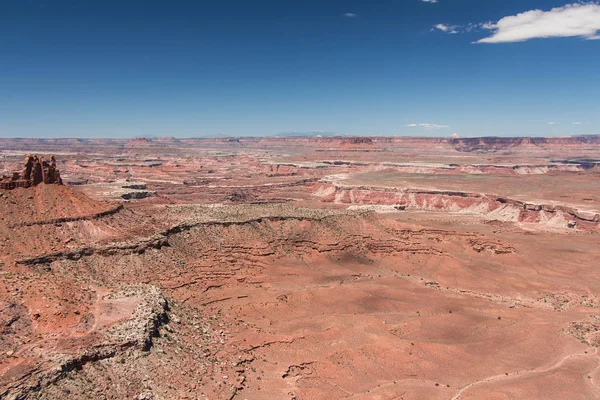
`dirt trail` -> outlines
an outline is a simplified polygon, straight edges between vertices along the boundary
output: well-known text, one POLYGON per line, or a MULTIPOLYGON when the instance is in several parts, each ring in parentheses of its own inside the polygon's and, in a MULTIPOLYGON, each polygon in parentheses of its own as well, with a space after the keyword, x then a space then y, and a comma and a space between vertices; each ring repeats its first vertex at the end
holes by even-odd
MULTIPOLYGON (((597 358, 600 364, 600 358, 598 358, 598 349, 596 348, 593 353, 575 353, 569 354, 563 357, 551 366, 544 368, 540 367, 532 370, 512 372, 512 373, 494 375, 472 383, 465 386, 458 391, 451 400, 459 400, 464 393, 471 388, 485 383, 489 383, 500 380, 509 380, 535 374, 539 374, 551 371, 560 367, 566 362, 572 358, 578 357, 591 358, 597 358)), ((599 364, 596 368, 600 368, 599 364)), ((597 393, 600 393, 599 389, 597 393)))

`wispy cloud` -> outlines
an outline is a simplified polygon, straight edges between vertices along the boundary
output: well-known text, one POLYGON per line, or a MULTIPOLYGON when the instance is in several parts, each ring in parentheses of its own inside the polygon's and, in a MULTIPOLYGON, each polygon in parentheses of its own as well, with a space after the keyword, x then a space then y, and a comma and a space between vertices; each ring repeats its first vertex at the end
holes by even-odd
POLYGON ((450 127, 446 125, 442 125, 427 123, 415 123, 406 125, 408 127, 420 127, 425 129, 428 130, 435 129, 448 128, 450 127))
POLYGON ((449 34, 454 34, 459 33, 461 26, 442 24, 435 24, 432 30, 436 29, 449 34))
POLYGON ((557 122, 548 122, 549 125, 558 125, 561 123, 557 122))
POLYGON ((436 3, 439 1, 437 0, 421 0, 422 2, 429 3, 436 3))
POLYGON ((350 12, 348 12, 344 14, 343 15, 348 18, 353 18, 357 17, 357 14, 350 12))
POLYGON ((572 122, 573 125, 582 125, 582 122, 572 122))
POLYGON ((434 25, 431 31, 439 30, 447 34, 467 33, 475 31, 488 30, 492 30, 495 25, 491 22, 486 22, 484 23, 470 23, 466 25, 460 25, 438 24, 434 25))

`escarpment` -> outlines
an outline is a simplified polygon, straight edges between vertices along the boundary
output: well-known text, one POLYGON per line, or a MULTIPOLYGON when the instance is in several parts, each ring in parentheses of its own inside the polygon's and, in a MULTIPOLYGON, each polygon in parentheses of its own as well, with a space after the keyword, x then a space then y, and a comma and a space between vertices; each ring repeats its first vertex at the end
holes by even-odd
POLYGON ((357 209, 361 207, 367 209, 380 206, 390 206, 397 210, 440 211, 479 215, 489 219, 516 222, 529 222, 568 228, 577 228, 585 230, 600 230, 600 214, 594 211, 581 210, 567 205, 538 203, 518 200, 492 194, 485 194, 456 191, 415 189, 411 188, 389 188, 383 187, 349 186, 330 184, 322 184, 317 186, 313 194, 323 201, 338 204, 346 204, 351 207, 357 209))

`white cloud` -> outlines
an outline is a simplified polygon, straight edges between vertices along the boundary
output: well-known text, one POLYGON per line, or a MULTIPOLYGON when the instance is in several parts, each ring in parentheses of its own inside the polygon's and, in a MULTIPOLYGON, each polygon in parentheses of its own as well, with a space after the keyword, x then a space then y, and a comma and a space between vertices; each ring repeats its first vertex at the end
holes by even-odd
POLYGON ((418 124, 415 123, 406 125, 408 127, 419 127, 423 128, 427 130, 434 129, 448 128, 450 127, 446 125, 442 125, 427 123, 420 123, 418 124))
POLYGON ((600 39, 598 32, 600 28, 600 3, 594 2, 574 3, 544 11, 537 9, 524 12, 516 15, 504 17, 496 23, 481 24, 483 28, 493 31, 491 36, 481 39, 475 43, 488 43, 519 42, 537 38, 564 37, 582 37, 589 40, 595 40, 600 39))
POLYGON ((548 122, 549 125, 557 125, 561 123, 555 122, 548 122))
POLYGON ((571 124, 576 125, 582 125, 582 122, 574 122, 571 124))
POLYGON ((357 14, 349 12, 347 13, 345 13, 344 16, 348 18, 353 18, 357 17, 357 14))
POLYGON ((436 3, 439 1, 437 0, 421 0, 422 2, 429 3, 436 3))

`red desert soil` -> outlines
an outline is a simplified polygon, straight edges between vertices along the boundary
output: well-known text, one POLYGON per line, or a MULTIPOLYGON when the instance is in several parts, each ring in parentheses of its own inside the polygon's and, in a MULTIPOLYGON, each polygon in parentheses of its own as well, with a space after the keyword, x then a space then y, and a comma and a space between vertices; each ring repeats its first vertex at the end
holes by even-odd
POLYGON ((182 140, 167 138, 128 141, 40 140, 3 140, 0 164, 5 174, 20 169, 24 154, 34 149, 55 155, 64 185, 44 183, 0 192, 0 398, 13 399, 487 399, 600 399, 600 273, 598 269, 600 221, 597 189, 600 142, 588 137, 570 140, 538 139, 474 140, 357 138, 182 140))

